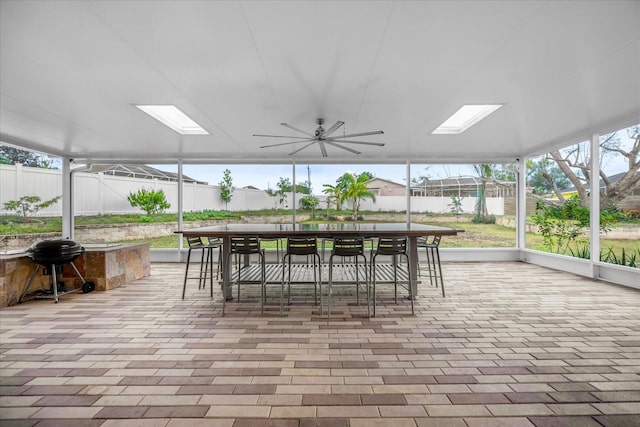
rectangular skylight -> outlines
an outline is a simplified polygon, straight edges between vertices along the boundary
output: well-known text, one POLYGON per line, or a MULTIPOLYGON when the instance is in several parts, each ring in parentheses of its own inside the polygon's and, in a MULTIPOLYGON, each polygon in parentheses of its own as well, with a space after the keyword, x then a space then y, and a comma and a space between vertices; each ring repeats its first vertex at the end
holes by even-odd
POLYGON ((431 134, 460 134, 501 107, 501 104, 495 104, 491 105, 464 105, 436 129, 431 134))
POLYGON ((136 105, 136 107, 180 134, 187 135, 208 135, 209 133, 190 118, 174 105, 136 105))

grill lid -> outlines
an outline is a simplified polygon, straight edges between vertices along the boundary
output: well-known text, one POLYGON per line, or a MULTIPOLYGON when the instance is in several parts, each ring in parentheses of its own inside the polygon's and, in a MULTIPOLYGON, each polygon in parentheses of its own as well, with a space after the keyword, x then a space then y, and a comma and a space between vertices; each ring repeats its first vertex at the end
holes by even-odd
POLYGON ((85 248, 75 241, 64 239, 59 239, 55 240, 47 240, 41 241, 31 246, 27 251, 29 255, 36 263, 45 265, 60 264, 64 264, 72 261, 81 255, 85 252, 85 248))

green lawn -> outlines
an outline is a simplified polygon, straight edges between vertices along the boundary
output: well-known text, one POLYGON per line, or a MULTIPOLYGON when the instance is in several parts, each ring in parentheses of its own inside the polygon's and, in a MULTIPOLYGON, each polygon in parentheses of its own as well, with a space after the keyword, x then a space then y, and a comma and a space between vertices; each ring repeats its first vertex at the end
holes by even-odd
MULTIPOLYGON (((448 222, 424 222, 428 224, 465 230, 456 236, 446 236, 442 241, 441 245, 445 248, 484 248, 515 247, 516 237, 515 229, 495 224, 477 224, 466 221, 452 221, 448 222)), ((36 218, 33 222, 23 223, 20 218, 5 216, 0 218, 0 233, 9 235, 14 234, 27 234, 41 232, 59 232, 61 228, 61 221, 59 217, 45 218, 36 218)), ((176 216, 167 214, 151 218, 138 215, 108 215, 76 218, 76 226, 89 225, 112 224, 137 222, 176 221, 176 216)), ((627 256, 640 252, 640 240, 615 240, 603 238, 601 242, 602 254, 607 254, 611 248, 619 259, 624 248, 627 256)), ((234 213, 218 211, 208 211, 196 213, 189 213, 188 219, 192 220, 201 219, 226 219, 239 218, 250 213, 234 213)), ((148 242, 152 248, 177 248, 177 237, 173 234, 155 238, 125 241, 130 243, 137 242, 148 242)), ((527 233, 527 247, 538 250, 545 250, 542 237, 534 233, 527 233)), ((251 215, 286 215, 288 211, 277 211, 250 212, 251 215)), ((264 242, 264 248, 276 248, 276 242, 264 242)), ((327 222, 322 219, 305 221, 309 223, 327 222)), ((186 240, 182 247, 187 247, 186 240)), ((585 242, 581 246, 589 244, 585 242)))

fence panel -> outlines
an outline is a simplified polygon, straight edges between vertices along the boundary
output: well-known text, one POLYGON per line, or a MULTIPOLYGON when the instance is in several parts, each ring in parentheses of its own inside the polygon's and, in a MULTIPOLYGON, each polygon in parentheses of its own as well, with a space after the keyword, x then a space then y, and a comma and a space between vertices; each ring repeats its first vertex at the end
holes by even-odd
MULTIPOLYGON (((142 188, 159 190, 163 190, 171 206, 166 212, 175 213, 178 208, 178 182, 78 172, 74 174, 74 210, 77 215, 140 213, 140 209, 132 207, 127 198, 129 192, 135 192, 142 188)), ((185 183, 183 194, 183 211, 221 210, 226 208, 233 211, 245 211, 280 208, 292 208, 293 194, 287 193, 285 206, 278 206, 278 201, 261 190, 237 188, 233 191, 232 198, 227 208, 221 199, 219 186, 206 185, 195 183, 185 183)), ((0 165, 0 210, 8 200, 15 200, 24 195, 38 195, 45 201, 62 194, 61 170, 24 167, 20 165, 0 165)), ((451 199, 447 197, 411 197, 411 211, 419 212, 447 213, 451 211, 450 207, 451 199)), ((371 199, 361 200, 361 210, 378 211, 404 211, 406 207, 406 196, 379 196, 374 203, 371 199)), ((504 200, 500 198, 486 198, 489 214, 504 215, 504 200)), ((476 197, 466 197, 461 200, 463 213, 473 213, 475 209, 476 197)), ((48 216, 61 215, 61 204, 58 203, 51 207, 43 210, 38 215, 48 216)), ((297 194, 296 203, 299 208, 302 194, 297 194)), ((322 202, 319 209, 326 207, 326 202, 322 202)), ((350 207, 350 203, 344 203, 345 210, 350 207)), ((320 200, 326 199, 323 195, 320 200)), ((10 212, 0 211, 5 214, 10 212)))

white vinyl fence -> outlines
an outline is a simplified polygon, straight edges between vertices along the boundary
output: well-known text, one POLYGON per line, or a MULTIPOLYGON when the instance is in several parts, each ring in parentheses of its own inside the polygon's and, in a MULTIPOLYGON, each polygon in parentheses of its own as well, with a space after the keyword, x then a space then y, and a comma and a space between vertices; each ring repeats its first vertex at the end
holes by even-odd
MULTIPOLYGON (((178 183, 154 179, 134 178, 82 172, 75 172, 74 177, 74 211, 76 215, 118 214, 125 213, 140 213, 141 209, 132 207, 127 199, 128 194, 142 188, 159 190, 163 190, 171 207, 166 212, 177 212, 178 202, 178 183)), ((10 214, 4 208, 4 203, 25 196, 39 196, 44 202, 62 194, 61 170, 25 167, 20 165, 0 165, 0 214, 10 214)), ((236 188, 233 192, 231 201, 226 208, 221 199, 219 186, 185 182, 183 194, 183 208, 185 212, 194 211, 227 209, 231 211, 245 211, 277 208, 277 200, 270 196, 263 190, 236 188)), ((424 212, 443 213, 450 212, 451 199, 447 197, 411 197, 411 208, 412 212, 424 212)), ((375 201, 363 200, 360 209, 374 211, 404 211, 406 206, 406 198, 402 196, 378 196, 375 201)), ((487 198, 489 214, 504 215, 503 198, 487 198)), ((61 203, 56 204, 39 212, 40 216, 52 216, 61 215, 61 203)), ((463 213, 470 213, 474 211, 476 198, 469 197, 462 200, 463 213)), ((320 210, 326 207, 325 196, 320 196, 320 210)), ((287 208, 291 208, 292 194, 287 193, 287 208)), ((302 194, 297 194, 296 199, 298 206, 302 194)))

